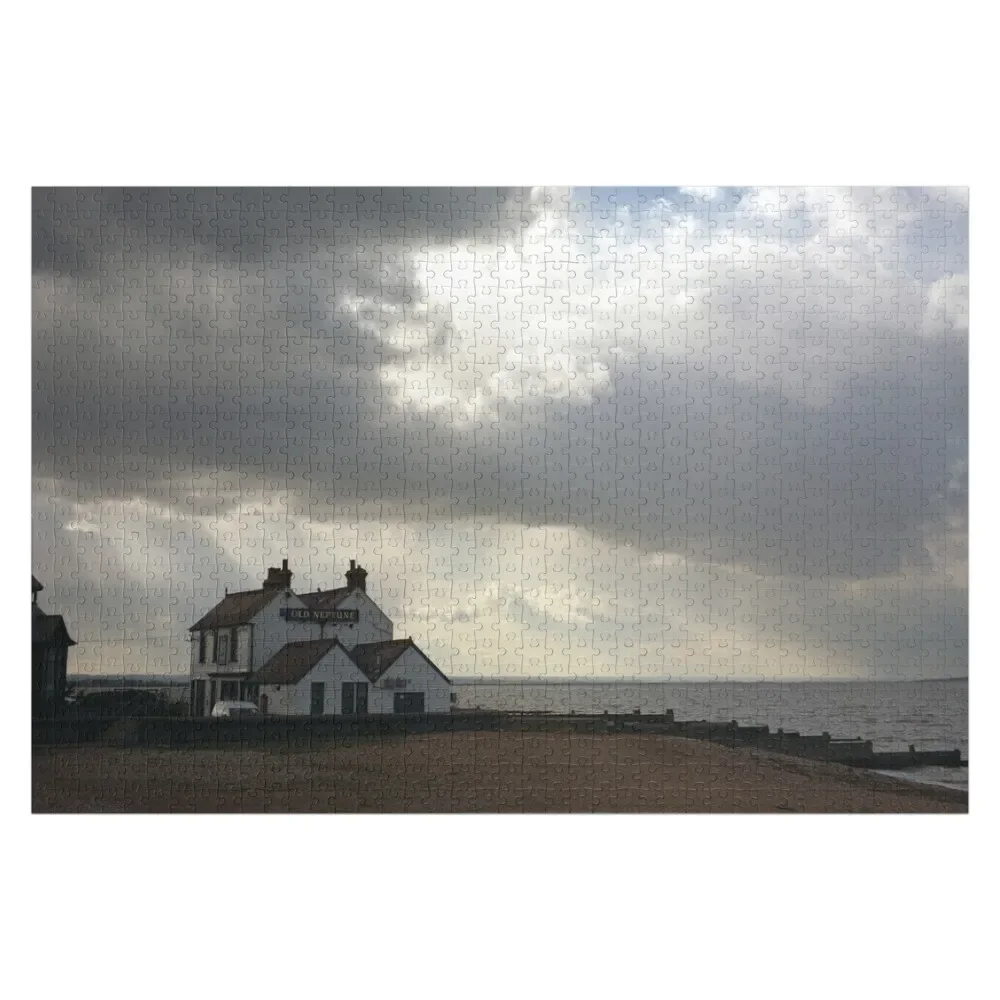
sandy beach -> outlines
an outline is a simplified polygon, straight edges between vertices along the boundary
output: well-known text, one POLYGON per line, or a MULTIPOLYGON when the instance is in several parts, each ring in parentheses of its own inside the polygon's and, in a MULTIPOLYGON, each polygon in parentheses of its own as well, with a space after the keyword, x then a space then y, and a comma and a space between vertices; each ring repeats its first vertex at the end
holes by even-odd
POLYGON ((966 793, 897 780, 869 772, 749 749, 734 750, 699 741, 653 735, 548 733, 458 732, 345 743, 312 750, 111 748, 98 745, 36 748, 33 753, 33 809, 37 812, 791 812, 820 813, 871 812, 968 812, 966 793))

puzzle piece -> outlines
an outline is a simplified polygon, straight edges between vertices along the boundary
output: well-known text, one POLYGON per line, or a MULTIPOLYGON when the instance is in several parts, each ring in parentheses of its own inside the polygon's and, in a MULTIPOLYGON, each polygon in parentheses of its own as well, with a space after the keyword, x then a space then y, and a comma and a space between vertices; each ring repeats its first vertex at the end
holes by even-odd
MULTIPOLYGON (((818 797, 766 749, 675 746, 642 726, 702 720, 872 743, 873 753, 958 751, 967 760, 967 524, 968 193, 963 189, 614 188, 610 189, 35 189, 34 198, 33 574, 46 587, 32 618, 44 664, 36 676, 36 804, 51 809, 55 786, 76 809, 101 799, 89 782, 109 767, 110 808, 203 809, 839 809, 880 794, 897 809, 945 802, 847 782, 818 797), (217 704, 245 702, 265 715, 254 736, 211 716, 217 704), (168 781, 173 743, 200 744, 202 765, 168 781), (512 728, 497 713, 549 713, 560 734, 512 728), (94 754, 94 771, 58 755, 60 741, 94 754), (231 730, 243 749, 218 743, 231 730)), ((963 770, 928 777, 965 786, 963 770)))

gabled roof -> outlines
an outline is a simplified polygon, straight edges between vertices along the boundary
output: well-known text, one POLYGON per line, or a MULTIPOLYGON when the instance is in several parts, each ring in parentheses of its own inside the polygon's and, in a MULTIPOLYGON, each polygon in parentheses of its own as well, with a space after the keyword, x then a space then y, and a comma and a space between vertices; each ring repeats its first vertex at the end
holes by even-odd
POLYGON ((275 597, 284 591, 277 588, 268 588, 229 594, 188 630, 191 631, 229 627, 248 623, 275 597))
POLYGON ((403 639, 361 644, 354 646, 349 654, 359 668, 372 683, 376 682, 405 650, 414 644, 408 639, 403 639))
POLYGON ((450 684, 450 680, 416 645, 410 638, 357 645, 348 653, 370 682, 375 683, 408 648, 416 649, 434 671, 450 684))
POLYGON ((258 670, 248 678, 252 682, 262 684, 293 684, 303 679, 316 664, 332 649, 339 643, 335 637, 322 639, 288 642, 258 670))
POLYGON ((329 610, 334 608, 351 593, 352 587, 347 586, 328 590, 296 595, 310 608, 316 610, 329 610))
POLYGON ((73 646, 77 643, 69 636, 63 617, 59 615, 49 615, 39 611, 32 616, 32 643, 66 646, 73 646))
POLYGON ((246 679, 263 685, 294 684, 302 680, 334 647, 339 645, 345 654, 371 683, 376 683, 408 648, 415 648, 434 671, 450 684, 450 680, 409 638, 371 643, 361 644, 348 651, 336 637, 320 639, 295 641, 287 643, 258 670, 246 679))

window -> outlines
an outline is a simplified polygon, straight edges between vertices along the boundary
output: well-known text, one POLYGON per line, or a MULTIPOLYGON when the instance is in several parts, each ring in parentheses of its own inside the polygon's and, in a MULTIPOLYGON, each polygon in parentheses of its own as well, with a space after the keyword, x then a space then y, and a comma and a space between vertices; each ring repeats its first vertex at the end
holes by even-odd
POLYGON ((217 645, 216 654, 217 652, 216 662, 222 664, 229 662, 229 635, 225 633, 221 633, 217 635, 216 643, 217 645))
POLYGON ((230 662, 234 662, 238 661, 238 637, 239 633, 238 629, 234 627, 231 632, 229 655, 230 662))
POLYGON ((220 684, 220 700, 239 700, 239 681, 222 680, 220 684))
POLYGON ((199 632, 199 650, 198 663, 205 663, 206 651, 206 632, 203 630, 199 632))

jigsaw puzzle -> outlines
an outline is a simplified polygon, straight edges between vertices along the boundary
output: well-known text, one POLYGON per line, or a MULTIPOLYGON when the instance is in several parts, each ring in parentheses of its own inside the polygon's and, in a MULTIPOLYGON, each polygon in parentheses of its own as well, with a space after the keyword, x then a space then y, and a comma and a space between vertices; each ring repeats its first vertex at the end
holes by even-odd
POLYGON ((968 191, 936 188, 35 189, 33 223, 33 442, 32 689, 34 810, 47 812, 662 811, 870 812, 967 810, 967 463, 968 191))

